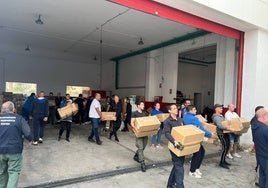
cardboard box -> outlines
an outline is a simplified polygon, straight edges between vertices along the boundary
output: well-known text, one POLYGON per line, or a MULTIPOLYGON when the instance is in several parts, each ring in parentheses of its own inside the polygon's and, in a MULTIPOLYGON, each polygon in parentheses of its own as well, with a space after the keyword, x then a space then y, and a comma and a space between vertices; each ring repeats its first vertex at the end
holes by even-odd
POLYGON ((140 132, 151 131, 160 129, 159 128, 161 123, 160 122, 156 116, 148 116, 144 117, 140 117, 136 118, 135 119, 134 125, 136 129, 137 130, 140 132))
POLYGON ((197 144, 186 146, 182 149, 184 150, 180 150, 174 147, 174 145, 170 142, 168 142, 168 148, 175 154, 180 157, 183 156, 191 154, 196 152, 199 151, 200 147, 200 143, 198 144, 197 144))
MULTIPOLYGON (((201 122, 204 128, 215 135, 217 135, 217 130, 216 132, 217 127, 213 124, 210 124, 205 122, 201 122)), ((214 144, 218 143, 218 138, 207 138, 209 139, 202 141, 206 143, 214 144)))
POLYGON ((156 116, 160 122, 164 122, 169 116, 169 113, 164 113, 160 114, 156 115, 156 116))
POLYGON ((70 104, 61 108, 59 108, 57 109, 59 114, 62 120, 63 119, 64 119, 68 117, 73 115, 74 114, 78 112, 78 105, 74 103, 73 103, 71 104, 70 104))
POLYGON ((142 137, 154 135, 158 132, 158 129, 154 130, 146 131, 140 131, 135 128, 137 127, 135 127, 132 129, 136 137, 142 137))
POLYGON ((55 100, 53 100, 49 99, 48 102, 49 106, 56 106, 55 100))
POLYGON ((102 120, 105 121, 115 121, 116 119, 116 112, 102 112, 102 120))
POLYGON ((193 125, 187 125, 185 126, 181 126, 173 127, 171 131, 171 134, 176 141, 182 143, 182 145, 186 146, 189 145, 200 144, 203 140, 204 136, 204 132, 200 130, 200 129, 193 125))
POLYGON ((207 122, 207 118, 206 120, 201 114, 197 114, 199 115, 194 116, 198 118, 200 122, 207 122))
POLYGON ((176 141, 181 143, 184 147, 184 149, 182 150, 180 150, 174 147, 172 143, 169 142, 168 144, 168 148, 174 153, 178 156, 183 156, 188 155, 194 153, 198 151, 200 147, 200 144, 203 140, 204 136, 204 132, 192 125, 186 125, 188 126, 183 126, 173 127, 171 133, 171 134, 176 141))
MULTIPOLYGON (((248 130, 250 126, 250 121, 246 120, 248 119, 242 118, 233 118, 235 119, 227 120, 223 121, 222 124, 223 126, 230 127, 234 128, 236 130, 232 133, 236 134, 240 134, 247 133, 248 130)), ((224 131, 224 133, 227 133, 231 131, 229 131, 224 131)))

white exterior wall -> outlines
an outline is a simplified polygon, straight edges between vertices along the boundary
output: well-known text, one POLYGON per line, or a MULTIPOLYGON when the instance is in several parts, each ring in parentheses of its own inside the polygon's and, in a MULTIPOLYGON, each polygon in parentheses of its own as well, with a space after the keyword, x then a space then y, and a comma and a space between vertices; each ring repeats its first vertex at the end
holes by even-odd
MULTIPOLYGON (((220 0, 191 0, 193 1, 185 0, 180 1, 166 0, 154 0, 161 3, 184 11, 198 16, 245 32, 244 53, 243 75, 242 90, 241 115, 249 120, 254 114, 254 108, 258 105, 263 105, 267 107, 267 89, 264 85, 267 81, 266 75, 268 56, 267 50, 268 48, 268 23, 265 18, 268 18, 268 0, 228 0, 224 1, 220 0)), ((225 83, 221 78, 222 74, 217 67, 216 72, 215 94, 220 95, 219 91, 222 83, 225 89, 232 87, 227 87, 229 81, 225 79, 225 83), (216 84, 221 83, 220 86, 216 84)), ((226 96, 222 96, 215 100, 223 103, 227 100, 229 96, 236 96, 236 90, 231 91, 231 89, 226 96)), ((252 144, 251 131, 241 137, 241 142, 247 144, 252 144)), ((225 73, 232 71, 238 71, 229 66, 225 66, 225 73)), ((224 68, 222 64, 218 64, 218 67, 224 68)), ((234 98, 230 100, 234 100, 234 98)))

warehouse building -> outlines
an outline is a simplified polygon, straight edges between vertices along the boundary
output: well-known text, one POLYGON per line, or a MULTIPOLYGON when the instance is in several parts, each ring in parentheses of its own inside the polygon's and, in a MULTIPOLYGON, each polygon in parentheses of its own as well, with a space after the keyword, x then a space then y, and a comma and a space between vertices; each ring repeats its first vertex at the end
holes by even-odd
MULTIPOLYGON (((14 82, 33 84, 37 91, 56 92, 66 93, 68 87, 78 86, 95 90, 105 90, 107 95, 116 94, 122 97, 133 95, 145 96, 145 101, 153 101, 155 96, 163 96, 163 101, 167 103, 173 103, 178 91, 182 92, 184 98, 190 98, 200 110, 207 106, 212 107, 214 103, 227 104, 232 103, 236 104, 238 113, 242 116, 249 119, 254 115, 254 108, 258 105, 268 106, 266 98, 267 92, 265 85, 268 56, 266 52, 268 48, 268 0, 242 1, 184 0, 180 1, 166 0, 115 0, 107 1, 103 0, 57 1, 41 1, 11 0, 0 3, 0 92, 5 92, 14 82)), ((251 143, 251 132, 241 138, 244 143, 251 143)))

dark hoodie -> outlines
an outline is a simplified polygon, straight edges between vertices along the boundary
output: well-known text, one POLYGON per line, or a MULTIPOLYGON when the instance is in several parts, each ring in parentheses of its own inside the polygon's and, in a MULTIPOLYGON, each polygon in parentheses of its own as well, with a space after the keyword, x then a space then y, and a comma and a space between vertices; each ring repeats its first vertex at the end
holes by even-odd
POLYGON ((254 117, 251 121, 251 127, 252 131, 253 141, 255 143, 256 147, 256 154, 257 156, 261 156, 267 158, 268 158, 268 126, 263 123, 259 121, 258 121, 256 117, 254 117))

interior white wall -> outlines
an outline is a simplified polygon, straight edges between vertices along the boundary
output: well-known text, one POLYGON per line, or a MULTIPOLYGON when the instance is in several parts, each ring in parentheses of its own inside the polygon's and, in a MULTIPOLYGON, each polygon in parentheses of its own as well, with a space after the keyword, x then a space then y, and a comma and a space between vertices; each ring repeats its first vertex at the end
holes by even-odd
POLYGON ((193 102, 194 97, 194 93, 201 93, 202 97, 202 104, 201 102, 202 109, 198 109, 198 110, 202 110, 203 108, 207 106, 211 108, 213 107, 214 103, 214 98, 215 68, 215 64, 213 64, 206 66, 195 65, 191 64, 179 63, 178 72, 178 90, 182 92, 186 98, 190 98, 193 102))
MULTIPOLYGON (((6 81, 15 82, 20 82, 37 83, 37 92, 43 90, 47 93, 51 91, 55 93, 60 91, 63 95, 66 91, 66 85, 89 86, 93 89, 99 89, 99 65, 76 61, 69 61, 63 58, 61 59, 57 58, 33 55, 29 55, 12 53, 8 53, 0 52, 0 58, 4 64, 4 71, 2 66, 0 65, 0 71, 5 73, 3 79, 1 73, 1 83, 2 81, 4 86, 6 81)), ((1 92, 4 91, 4 87, 1 87, 1 92)))
MULTIPOLYGON (((176 101, 175 100, 177 88, 192 98, 195 92, 202 93, 203 106, 213 106, 215 100, 224 104, 233 103, 235 99, 234 93, 236 92, 236 81, 237 73, 231 69, 237 66, 235 55, 235 40, 224 37, 214 34, 213 34, 195 39, 196 44, 192 45, 192 41, 187 41, 174 45, 163 48, 144 54, 122 60, 123 68, 122 66, 119 72, 119 80, 123 79, 124 86, 128 86, 127 82, 131 88, 119 89, 115 91, 123 96, 134 95, 132 94, 141 95, 145 95, 147 101, 152 101, 155 96, 163 96, 163 101, 171 103, 176 101), (194 74, 199 74, 203 79, 190 83, 195 83, 194 85, 190 84, 181 86, 178 82, 178 54, 182 52, 210 45, 216 45, 220 47, 217 50, 217 57, 216 61, 218 66, 212 65, 201 71, 197 68, 194 72, 194 74), (139 70, 135 72, 136 76, 135 84, 132 83, 133 77, 131 71, 137 70, 137 65, 139 70), (214 82, 210 85, 206 83, 211 83, 211 79, 215 79, 215 86, 218 92, 214 95, 214 82), (145 88, 133 88, 136 86, 142 86, 142 82, 147 84, 145 88), (227 82, 225 82, 225 77, 228 77, 227 82), (228 61, 228 65, 226 66, 226 61, 228 61), (215 68, 216 70, 216 79, 215 76, 215 68), (209 91, 211 95, 207 95, 209 91), (145 75, 145 82, 144 81, 144 73, 145 75), (161 89, 158 85, 161 84, 161 89), (189 88, 192 88, 190 92, 189 88), (145 69, 140 69, 142 67, 145 69)), ((182 74, 188 74, 194 70, 183 71, 187 66, 182 68, 180 74, 186 77, 182 74)), ((182 82, 186 82, 185 79, 181 78, 182 82)))

